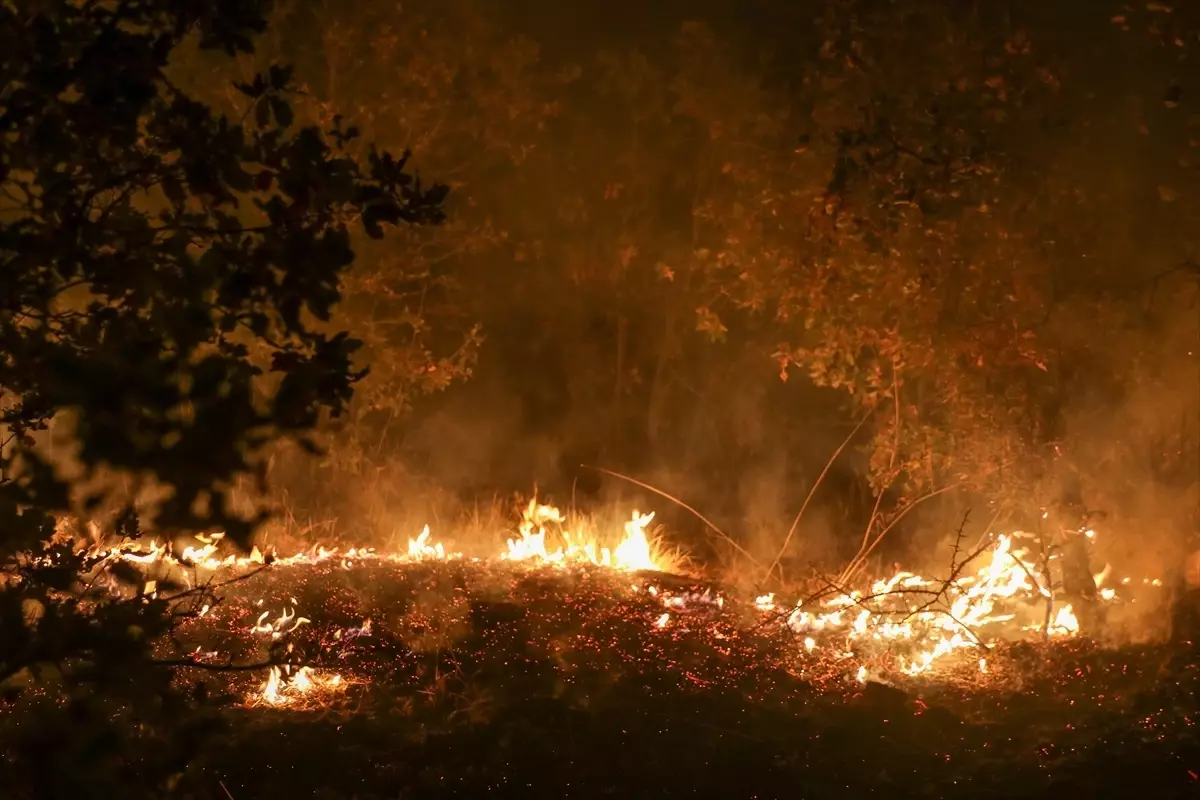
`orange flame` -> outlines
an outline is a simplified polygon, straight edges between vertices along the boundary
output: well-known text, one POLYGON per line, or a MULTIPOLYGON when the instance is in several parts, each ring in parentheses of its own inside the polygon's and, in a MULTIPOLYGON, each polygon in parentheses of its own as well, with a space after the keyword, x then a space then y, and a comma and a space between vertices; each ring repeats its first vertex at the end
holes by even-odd
MULTIPOLYGON (((763 614, 779 614, 782 625, 801 636, 803 651, 857 658, 873 649, 898 654, 900 671, 912 677, 926 672, 952 653, 974 649, 980 673, 988 673, 987 645, 1030 630, 1055 639, 1078 636, 1080 624, 1071 605, 1055 607, 1048 562, 1039 569, 1016 544, 1023 534, 997 534, 992 549, 979 557, 980 567, 948 584, 902 571, 863 590, 847 591, 807 605, 799 602, 790 608, 771 592, 753 598, 753 607, 763 614), (1046 607, 1054 612, 1047 623, 1046 607)), ((516 536, 508 539, 497 557, 506 562, 531 566, 589 565, 629 572, 670 572, 675 563, 647 530, 655 515, 633 512, 620 537, 605 541, 586 528, 570 526, 559 508, 532 500, 524 510, 516 536)), ((223 534, 196 537, 197 543, 176 554, 169 545, 126 543, 99 555, 141 564, 157 563, 187 567, 187 572, 253 568, 268 561, 257 547, 249 555, 221 554, 223 534)), ((403 552, 381 553, 372 548, 330 548, 318 546, 306 552, 271 559, 273 564, 289 567, 332 563, 348 569, 362 562, 412 563, 462 558, 434 540, 427 525, 403 552)), ((307 666, 272 667, 265 682, 247 702, 294 707, 345 689, 341 675, 327 676, 307 666)), ((724 598, 712 592, 679 594, 644 585, 645 592, 661 604, 662 612, 647 621, 661 629, 697 602, 723 608, 724 598)), ((290 607, 273 616, 265 610, 248 630, 276 641, 310 621, 290 607)), ((1094 577, 1103 601, 1115 601, 1118 592, 1102 585, 1110 578, 1110 565, 1094 577)), ((370 619, 359 629, 336 632, 339 641, 370 634, 370 619)), ((862 663, 852 675, 860 682, 866 682, 869 668, 862 663)), ((154 595, 158 582, 147 579, 142 594, 154 595)), ((1162 581, 1146 579, 1143 583, 1160 586, 1162 581)), ((1096 532, 1089 530, 1084 533, 1092 541, 1096 532)))
POLYGON ((626 571, 665 571, 661 558, 653 552, 655 548, 645 532, 654 517, 654 513, 642 514, 635 510, 630 521, 624 524, 624 538, 612 549, 600 545, 596 539, 567 529, 565 516, 554 506, 538 504, 536 499, 529 502, 518 530, 519 538, 507 540, 507 552, 500 557, 512 561, 534 560, 551 564, 584 563, 626 571), (550 551, 547 546, 548 525, 558 529, 564 544, 550 551))
POLYGON ((252 705, 266 705, 278 707, 292 707, 303 706, 326 699, 330 696, 344 691, 345 683, 340 674, 326 675, 306 666, 298 668, 293 674, 290 667, 271 666, 267 680, 249 700, 252 705))

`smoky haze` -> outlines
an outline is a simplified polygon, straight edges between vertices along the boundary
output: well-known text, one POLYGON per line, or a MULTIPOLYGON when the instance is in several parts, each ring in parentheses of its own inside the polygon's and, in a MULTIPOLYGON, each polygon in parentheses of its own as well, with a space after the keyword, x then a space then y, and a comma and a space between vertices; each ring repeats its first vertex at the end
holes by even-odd
MULTIPOLYGON (((853 130, 909 136, 895 146, 917 152, 908 166, 880 161, 858 173, 865 191, 887 169, 905 179, 936 150, 919 136, 944 137, 971 159, 988 153, 990 182, 943 245, 922 245, 924 292, 954 294, 945 281, 995 274, 978 284, 1004 302, 1027 302, 1001 283, 1029 275, 1028 310, 1029 340, 1054 359, 1019 413, 1004 417, 982 408, 1013 388, 995 374, 979 396, 979 434, 960 424, 938 446, 955 453, 992 436, 1025 448, 997 455, 985 486, 971 482, 980 465, 940 461, 932 485, 961 484, 910 514, 874 556, 923 568, 943 565, 949 538, 967 513, 974 536, 986 526, 1028 527, 1065 496, 1104 516, 1105 548, 1129 570, 1161 570, 1191 546, 1200 498, 1200 344, 1194 251, 1200 130, 1194 69, 1162 43, 1155 18, 1114 22, 1118 3, 918 3, 895 22, 889 3, 739 3, 369 2, 283 3, 260 59, 289 59, 308 92, 300 112, 322 120, 335 108, 381 148, 408 149, 422 177, 452 186, 445 227, 363 244, 338 322, 365 339, 372 369, 350 418, 332 428, 323 460, 276 457, 272 474, 293 517, 386 537, 423 515, 439 519, 535 488, 557 502, 595 509, 619 503, 655 509, 680 541, 703 560, 726 554, 698 520, 645 490, 582 466, 598 466, 635 477, 694 505, 763 561, 769 561, 829 458, 868 410, 859 397, 797 365, 781 380, 780 347, 799 344, 813 350, 814 333, 782 312, 788 283, 848 249, 814 242, 815 219, 916 203, 894 192, 869 203, 839 182, 853 130), (949 130, 937 119, 976 84, 988 93, 987 130, 949 130), (427 357, 438 367, 413 381, 410 365, 427 357), (752 284, 761 303, 739 295, 752 284)), ((875 506, 870 465, 892 412, 881 405, 825 476, 785 557, 794 567, 836 568, 854 554, 875 506)), ((965 359, 955 348, 975 334, 940 300, 946 363, 965 359)), ((225 80, 198 61, 178 68, 220 101, 225 80)), ((823 313, 873 321, 868 290, 823 313)), ((893 508, 923 493, 897 479, 880 505, 893 508)), ((918 406, 945 392, 913 375, 909 397, 918 406)), ((885 225, 889 258, 906 259, 905 240, 885 225)), ((908 473, 928 477, 917 456, 908 473)), ((980 299, 980 317, 998 304, 980 299)))

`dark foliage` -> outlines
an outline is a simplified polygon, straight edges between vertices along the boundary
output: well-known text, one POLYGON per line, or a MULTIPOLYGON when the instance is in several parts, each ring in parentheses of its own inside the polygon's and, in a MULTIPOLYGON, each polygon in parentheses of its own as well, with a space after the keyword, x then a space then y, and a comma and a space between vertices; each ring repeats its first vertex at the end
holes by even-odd
MULTIPOLYGON (((153 649, 204 602, 217 602, 207 587, 146 586, 137 569, 52 541, 57 516, 78 507, 93 511, 111 500, 112 475, 164 492, 153 523, 173 531, 221 530, 244 545, 261 518, 232 512, 224 494, 237 477, 263 474, 255 454, 280 437, 302 437, 326 415, 339 415, 364 372, 350 361, 360 343, 327 327, 344 271, 354 259, 350 229, 357 222, 375 239, 390 225, 440 222, 445 187, 425 188, 406 168, 406 158, 371 151, 365 167, 346 154, 354 129, 294 126, 290 69, 277 66, 236 88, 253 103, 245 119, 228 119, 172 84, 165 72, 173 52, 186 42, 231 56, 251 52, 272 7, 270 0, 118 0, 114 2, 53 0, 0 5, 0 444, 0 676, 6 699, 43 704, 36 714, 5 720, 0 780, 6 796, 162 796, 178 779, 207 723, 204 686, 182 694, 173 683, 175 660, 155 660, 153 649), (54 423, 69 423, 78 469, 70 472, 46 454, 54 423)), ((138 518, 129 510, 117 519, 117 534, 137 538, 138 518)))
POLYGON ((313 323, 326 321, 339 297, 339 275, 353 260, 348 226, 357 219, 371 237, 380 237, 383 224, 439 222, 444 187, 424 188, 405 168, 405 159, 373 153, 365 170, 342 153, 355 130, 292 128, 290 69, 277 67, 236 88, 254 101, 252 120, 228 120, 174 87, 163 74, 172 51, 194 34, 203 48, 247 53, 271 4, 163 2, 55 3, 0 10, 0 74, 6 87, 0 121, 4 146, 0 337, 5 429, 3 503, 65 511, 69 489, 35 448, 31 434, 46 429, 54 415, 72 411, 81 462, 88 471, 103 466, 160 482, 173 490, 159 512, 159 525, 187 529, 220 527, 245 542, 251 520, 238 519, 225 508, 219 489, 252 467, 251 455, 268 440, 312 429, 323 412, 340 413, 361 373, 349 361, 358 343, 344 335, 316 332, 313 323), (256 379, 265 372, 272 378, 265 402, 255 401, 256 379))

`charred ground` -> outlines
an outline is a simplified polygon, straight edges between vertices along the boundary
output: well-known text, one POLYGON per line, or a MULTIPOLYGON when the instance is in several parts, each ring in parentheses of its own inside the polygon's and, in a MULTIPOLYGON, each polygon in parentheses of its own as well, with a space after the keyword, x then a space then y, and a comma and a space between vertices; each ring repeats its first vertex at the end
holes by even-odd
MULTIPOLYGON (((989 652, 990 673, 980 676, 973 655, 940 674, 893 684, 858 683, 840 658, 807 656, 795 637, 765 624, 749 603, 695 601, 660 628, 663 603, 630 586, 652 584, 698 598, 715 587, 657 575, 623 575, 600 569, 521 568, 464 563, 297 571, 258 577, 203 625, 246 629, 260 608, 322 609, 286 638, 323 669, 338 671, 348 683, 343 693, 301 700, 298 707, 256 707, 229 712, 230 732, 221 744, 199 756, 186 781, 197 797, 221 797, 220 781, 233 796, 376 797, 556 796, 919 797, 1055 797, 1064 792, 1116 798, 1147 790, 1161 797, 1193 797, 1200 749, 1195 708, 1200 680, 1189 643, 1106 649, 1084 642, 1008 645, 989 652)), ((237 694, 255 696, 265 678, 261 671, 230 686, 237 694)))

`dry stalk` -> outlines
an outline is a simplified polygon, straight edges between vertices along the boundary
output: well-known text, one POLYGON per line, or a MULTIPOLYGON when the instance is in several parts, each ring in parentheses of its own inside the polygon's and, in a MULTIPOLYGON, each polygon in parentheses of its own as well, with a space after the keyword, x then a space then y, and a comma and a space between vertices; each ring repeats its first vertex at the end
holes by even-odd
POLYGON ((770 578, 786 551, 810 502, 835 461, 849 443, 874 412, 873 408, 865 414, 830 457, 822 471, 808 493, 786 536, 780 549, 762 577, 761 584, 765 584, 770 578))
POLYGON ((900 409, 899 386, 896 367, 896 361, 893 357, 893 405, 894 409, 893 432, 893 443, 888 466, 888 483, 878 489, 874 506, 864 531, 860 550, 868 546, 869 538, 874 526, 885 491, 889 488, 895 476, 894 469, 895 461, 899 450, 900 428, 900 409))
MULTIPOLYGON (((921 503, 946 492, 962 487, 967 482, 962 481, 931 491, 903 508, 876 537, 867 548, 863 549, 853 558, 841 575, 839 582, 846 583, 860 570, 869 556, 887 534, 908 512, 921 503)), ((1006 467, 1008 462, 1003 462, 983 473, 989 475, 1006 467)))
POLYGON ((848 583, 865 564, 866 560, 887 534, 915 507, 925 501, 959 487, 962 483, 956 483, 927 493, 906 506, 890 521, 868 546, 860 550, 843 571, 839 578, 839 583, 848 583))
POLYGON ((581 463, 581 468, 590 469, 631 483, 656 494, 672 502, 692 514, 750 562, 755 567, 760 566, 759 562, 748 552, 701 513, 691 506, 673 495, 637 479, 605 468, 581 463))
POLYGON ((1037 535, 1040 551, 1041 565, 1043 573, 1046 577, 1048 585, 1044 589, 1043 593, 1046 598, 1046 605, 1043 628, 1043 639, 1048 641, 1050 633, 1050 626, 1053 619, 1054 601, 1054 588, 1052 574, 1050 570, 1050 562, 1057 550, 1057 546, 1053 539, 1047 547, 1046 537, 1041 529, 1042 525, 1039 521, 1037 535))

